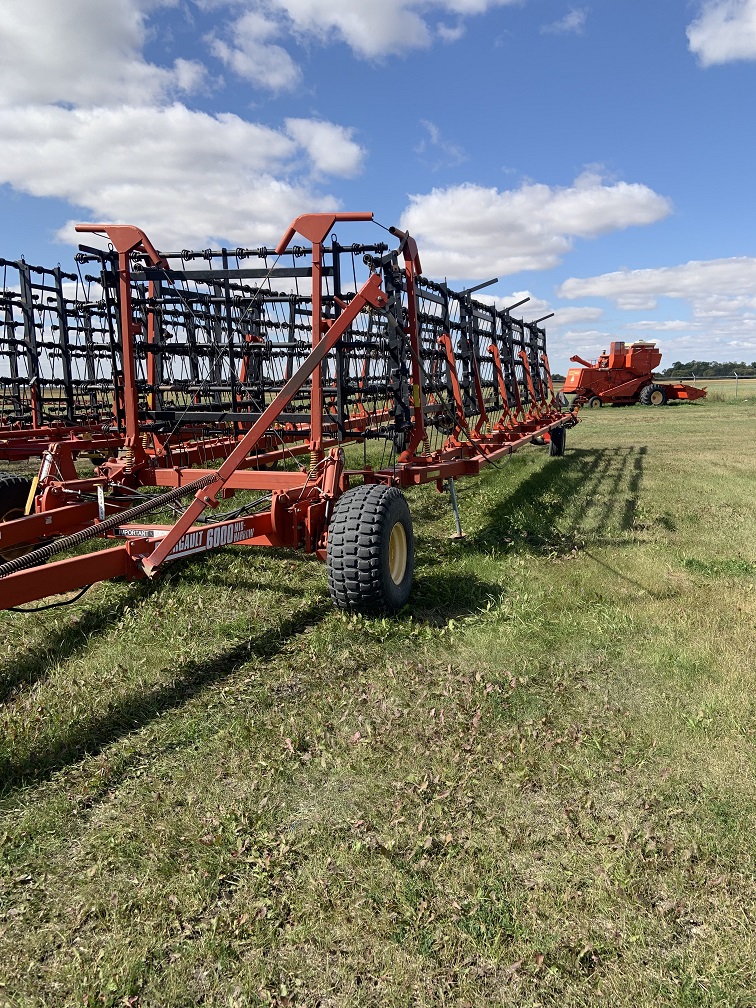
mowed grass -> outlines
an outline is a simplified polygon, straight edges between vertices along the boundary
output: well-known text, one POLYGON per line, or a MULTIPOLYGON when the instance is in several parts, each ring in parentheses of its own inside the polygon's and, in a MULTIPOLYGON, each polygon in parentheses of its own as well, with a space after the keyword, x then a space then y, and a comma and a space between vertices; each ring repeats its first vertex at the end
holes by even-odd
POLYGON ((71 608, 30 615, 0 614, 1 808, 0 1006, 232 1006, 737 1006, 756 1005, 754 703, 756 684, 755 396, 660 408, 586 411, 561 460, 535 447, 457 487, 467 540, 455 543, 448 500, 426 487, 409 494, 419 545, 412 605, 395 620, 348 618, 330 607, 324 567, 303 556, 233 547, 175 566, 156 583, 98 585, 71 608))
MULTIPOLYGON (((705 387, 707 391, 707 399, 714 402, 729 401, 737 401, 743 399, 753 401, 756 396, 756 378, 741 378, 737 380, 731 379, 698 379, 694 382, 679 379, 683 383, 692 384, 696 387, 705 387)), ((678 379, 665 379, 665 381, 674 382, 678 379)))

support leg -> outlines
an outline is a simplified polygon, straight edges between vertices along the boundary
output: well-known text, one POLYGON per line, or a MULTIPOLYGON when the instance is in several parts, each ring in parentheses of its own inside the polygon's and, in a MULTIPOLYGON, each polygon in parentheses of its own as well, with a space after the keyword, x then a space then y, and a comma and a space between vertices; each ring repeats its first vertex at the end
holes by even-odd
POLYGON ((448 482, 448 487, 454 515, 456 527, 456 532, 450 537, 455 540, 461 540, 466 537, 462 529, 458 505, 455 488, 454 479, 449 477, 448 482))

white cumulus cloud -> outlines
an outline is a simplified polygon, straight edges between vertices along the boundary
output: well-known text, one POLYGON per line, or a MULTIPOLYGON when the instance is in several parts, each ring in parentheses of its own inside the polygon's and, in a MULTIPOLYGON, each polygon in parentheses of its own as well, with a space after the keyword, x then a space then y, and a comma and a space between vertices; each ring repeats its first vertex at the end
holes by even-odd
MULTIPOLYGON (((323 175, 355 175, 360 169, 364 152, 347 127, 319 120, 295 119, 274 129, 229 113, 210 114, 193 110, 176 100, 176 92, 200 89, 207 75, 203 64, 179 58, 168 68, 146 61, 143 50, 157 27, 148 19, 158 7, 179 6, 176 0, 5 0, 0 25, 0 133, 3 139, 0 180, 22 194, 66 200, 77 218, 130 222, 144 227, 158 245, 204 245, 221 241, 254 246, 277 241, 289 221, 301 212, 338 208, 339 201, 321 189, 323 175)), ((242 60, 259 41, 262 55, 259 67, 267 86, 284 86, 295 73, 270 43, 278 29, 255 17, 242 14, 229 37, 239 51, 228 49, 228 61, 242 60)), ((77 241, 67 225, 58 234, 67 240, 77 241)))
POLYGON ((264 15, 261 11, 249 10, 229 26, 228 33, 230 41, 214 36, 209 39, 212 53, 238 76, 274 91, 286 90, 295 87, 301 79, 301 72, 286 49, 272 41, 282 33, 281 23, 264 15))
MULTIPOLYGON (((101 221, 126 221, 143 227, 159 245, 204 245, 212 239, 252 245, 277 241, 288 222, 301 212, 336 208, 338 202, 305 182, 293 182, 302 155, 310 156, 298 139, 227 113, 214 116, 175 104, 165 108, 130 107, 68 110, 50 105, 0 109, 0 131, 3 137, 3 158, 0 162, 0 180, 27 194, 62 198, 101 221), (138 155, 132 144, 139 137, 138 155)), ((316 123, 316 131, 332 124, 316 123)))
POLYGON ((735 257, 708 261, 692 261, 678 266, 638 270, 625 270, 582 279, 570 278, 561 285, 558 294, 566 299, 603 298, 613 302, 620 310, 642 312, 655 310, 660 298, 671 298, 688 304, 691 319, 639 319, 626 324, 626 330, 674 340, 665 351, 665 356, 672 354, 679 359, 693 358, 727 360, 739 359, 743 352, 756 350, 756 257, 735 257))
POLYGON ((142 54, 147 32, 145 12, 135 0, 108 0, 105 12, 101 0, 3 0, 0 22, 0 104, 70 103, 90 106, 105 103, 149 103, 177 91, 195 89, 203 74, 203 67, 194 61, 178 60, 170 69, 146 62, 142 54))
POLYGON ((626 328, 631 331, 648 332, 688 332, 691 327, 690 321, 669 319, 661 321, 646 320, 628 324, 626 328))
POLYGON ((413 150, 429 163, 429 167, 434 171, 444 167, 453 167, 459 165, 469 159, 463 148, 445 139, 437 125, 429 120, 421 120, 420 124, 426 135, 422 137, 413 150))
POLYGON ((541 29, 541 33, 550 34, 582 34, 587 18, 587 8, 571 8, 565 16, 558 20, 545 25, 541 29))
POLYGON ((268 18, 277 16, 294 34, 304 38, 315 38, 324 43, 339 41, 346 43, 358 57, 373 59, 414 49, 430 47, 435 37, 447 42, 456 40, 464 29, 461 19, 515 3, 521 0, 379 0, 305 0, 201 0, 201 5, 207 9, 225 7, 261 14, 268 18), (456 26, 451 27, 443 22, 436 23, 434 16, 457 15, 460 20, 456 26))
POLYGON ((738 60, 756 60, 756 0, 710 0, 704 6, 700 16, 686 29, 690 50, 697 55, 702 65, 706 67, 738 60))
POLYGON ((624 270, 583 279, 571 278, 565 281, 559 289, 560 296, 570 299, 590 297, 606 298, 625 310, 643 310, 655 308, 660 297, 688 300, 702 309, 714 299, 717 303, 740 306, 745 302, 756 308, 756 258, 734 257, 725 259, 689 262, 681 265, 654 269, 624 270))
POLYGON ((460 40, 465 35, 465 27, 461 22, 454 25, 447 25, 443 23, 439 23, 436 28, 437 35, 443 41, 450 44, 460 40))
POLYGON ((290 118, 285 121, 286 131, 309 155, 316 171, 343 177, 353 177, 361 171, 365 152, 352 138, 353 130, 329 122, 310 119, 290 118))
POLYGON ((561 188, 527 182, 518 189, 502 191, 468 183, 410 197, 410 204, 403 214, 401 226, 411 232, 418 241, 425 270, 453 278, 473 278, 496 273, 500 275, 555 267, 572 247, 575 238, 593 238, 620 228, 654 223, 672 212, 669 201, 642 184, 621 182, 607 183, 593 171, 582 175, 569 187, 561 188))

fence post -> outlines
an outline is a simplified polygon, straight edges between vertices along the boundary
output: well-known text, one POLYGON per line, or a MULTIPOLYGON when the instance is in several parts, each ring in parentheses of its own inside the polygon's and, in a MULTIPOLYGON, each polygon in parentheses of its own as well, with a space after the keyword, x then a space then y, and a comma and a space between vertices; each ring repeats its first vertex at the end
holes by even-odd
POLYGON ((738 396, 738 374, 734 372, 735 382, 735 398, 739 397, 738 396))

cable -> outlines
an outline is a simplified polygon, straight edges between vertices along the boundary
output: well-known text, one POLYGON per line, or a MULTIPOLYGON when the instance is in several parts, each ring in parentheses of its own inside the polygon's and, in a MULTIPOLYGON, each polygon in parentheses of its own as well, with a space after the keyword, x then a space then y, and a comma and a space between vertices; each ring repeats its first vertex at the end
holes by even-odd
POLYGON ((69 599, 32 608, 10 607, 5 611, 21 613, 34 613, 72 604, 78 601, 92 586, 91 584, 81 589, 75 596, 69 599))
POLYGON ((218 514, 215 514, 210 517, 199 516, 197 519, 197 524, 211 524, 219 522, 232 520, 252 511, 256 508, 260 512, 262 509, 261 505, 272 498, 272 493, 258 498, 246 505, 242 506, 235 511, 218 514))

